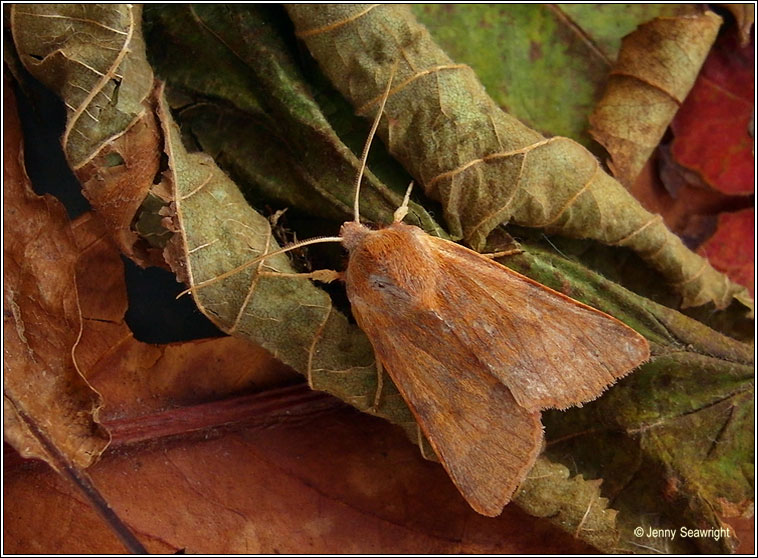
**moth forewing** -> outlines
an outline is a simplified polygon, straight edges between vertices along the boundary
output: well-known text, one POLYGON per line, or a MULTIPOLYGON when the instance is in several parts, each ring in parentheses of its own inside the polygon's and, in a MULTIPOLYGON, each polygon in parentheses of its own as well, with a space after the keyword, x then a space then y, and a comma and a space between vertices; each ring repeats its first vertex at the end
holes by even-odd
POLYGON ((649 346, 644 337, 612 316, 570 298, 456 243, 425 235, 439 259, 441 272, 438 284, 448 302, 441 310, 443 317, 466 327, 469 339, 481 346, 479 358, 481 364, 510 389, 518 403, 528 409, 565 408, 594 400, 608 387, 649 358, 649 346))

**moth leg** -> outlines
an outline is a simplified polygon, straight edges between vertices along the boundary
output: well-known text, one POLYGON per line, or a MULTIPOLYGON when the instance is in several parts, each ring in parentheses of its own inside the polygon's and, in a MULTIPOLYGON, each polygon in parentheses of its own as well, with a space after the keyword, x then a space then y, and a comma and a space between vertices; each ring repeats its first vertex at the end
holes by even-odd
POLYGON ((519 248, 515 248, 513 249, 495 252, 493 253, 481 254, 482 256, 493 259, 508 256, 515 255, 523 253, 523 250, 519 248))
POLYGON ((428 461, 440 461, 436 454, 434 450, 428 440, 424 435, 419 425, 416 423, 417 433, 417 443, 421 454, 424 459, 428 461))
POLYGON ((258 273, 258 275, 263 276, 292 277, 307 279, 311 279, 325 283, 329 283, 342 278, 342 273, 333 270, 325 269, 320 270, 304 273, 293 273, 271 272, 263 271, 258 273))
POLYGON ((384 380, 384 372, 383 367, 379 359, 375 354, 375 361, 377 372, 377 386, 375 394, 373 403, 371 409, 375 411, 377 410, 380 404, 383 390, 384 380))
POLYGON ((397 223, 398 222, 402 221, 408 212, 408 207, 410 196, 411 191, 413 186, 413 181, 411 181, 408 187, 403 200, 401 206, 396 209, 394 213, 394 218, 393 222, 397 223))

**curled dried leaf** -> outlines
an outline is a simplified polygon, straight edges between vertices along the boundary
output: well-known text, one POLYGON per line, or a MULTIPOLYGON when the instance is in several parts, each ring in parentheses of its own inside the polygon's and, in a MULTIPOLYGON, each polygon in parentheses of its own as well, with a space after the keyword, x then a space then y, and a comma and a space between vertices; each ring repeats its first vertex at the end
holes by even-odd
POLYGON ((622 36, 634 30, 638 25, 655 17, 697 13, 693 4, 650 4, 570 3, 554 4, 542 3, 512 4, 498 8, 490 4, 445 4, 419 3, 412 5, 412 11, 451 58, 470 65, 498 105, 533 129, 571 138, 592 149, 596 148, 587 129, 587 116, 602 95, 609 70, 617 56, 622 36))
POLYGON ((63 148, 73 168, 78 169, 98 153, 110 139, 123 133, 145 110, 142 103, 152 88, 152 72, 146 60, 139 22, 141 15, 139 7, 128 5, 65 5, 28 4, 12 6, 11 15, 11 29, 20 58, 32 75, 47 85, 63 98, 68 114, 68 121, 62 140, 63 148))
POLYGON ((659 18, 639 26, 637 30, 624 38, 617 62, 611 72, 605 93, 590 118, 592 136, 608 150, 612 159, 608 166, 623 185, 631 185, 658 144, 672 119, 688 94, 713 43, 722 20, 711 11, 701 15, 659 18))
POLYGON ((13 37, 20 59, 31 74, 61 97, 67 112, 67 123, 61 140, 68 161, 83 186, 84 193, 95 209, 107 222, 114 238, 125 253, 140 263, 160 263, 159 259, 138 244, 138 237, 131 229, 131 223, 147 193, 159 168, 160 138, 152 107, 153 74, 146 58, 141 29, 141 6, 127 4, 26 4, 13 6, 10 13, 13 37))

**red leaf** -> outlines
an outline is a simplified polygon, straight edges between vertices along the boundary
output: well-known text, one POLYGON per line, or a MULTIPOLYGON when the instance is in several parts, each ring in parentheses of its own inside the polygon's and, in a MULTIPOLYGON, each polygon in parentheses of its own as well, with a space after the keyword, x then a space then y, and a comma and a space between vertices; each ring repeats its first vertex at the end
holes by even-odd
POLYGON ((708 185, 717 190, 730 195, 746 195, 754 192, 753 141, 750 130, 754 106, 754 47, 752 42, 744 48, 740 47, 736 31, 719 36, 693 88, 674 119, 671 126, 675 137, 671 148, 677 162, 687 168, 697 171, 708 185))
MULTIPOLYGON (((498 518, 486 518, 473 511, 461 497, 439 464, 425 461, 400 429, 302 387, 278 392, 286 403, 296 393, 304 403, 278 407, 272 393, 260 396, 267 404, 250 406, 245 427, 221 429, 215 428, 124 446, 108 453, 90 472, 112 507, 138 533, 151 553, 170 553, 183 550, 189 553, 308 553, 473 554, 588 553, 592 549, 543 520, 530 517, 515 506, 508 506, 498 518)), ((115 554, 124 551, 81 498, 52 473, 16 459, 10 468, 6 457, 4 551, 11 553, 115 554)), ((186 415, 186 409, 164 413, 165 425, 183 426, 176 418, 186 415)), ((197 406, 205 411, 220 410, 218 404, 197 406)))
POLYGON ((754 209, 751 208, 732 213, 723 213, 719 215, 716 231, 698 250, 700 254, 708 258, 712 265, 717 269, 724 272, 734 281, 747 287, 752 297, 754 294, 754 285, 753 281, 754 271, 754 209))

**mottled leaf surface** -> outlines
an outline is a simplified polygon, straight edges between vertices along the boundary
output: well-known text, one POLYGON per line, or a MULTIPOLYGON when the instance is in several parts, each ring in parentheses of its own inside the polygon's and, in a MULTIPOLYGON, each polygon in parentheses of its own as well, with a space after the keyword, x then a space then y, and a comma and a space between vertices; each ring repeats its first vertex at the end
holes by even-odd
MULTIPOLYGON (((625 319, 648 338, 654 356, 651 362, 621 382, 596 402, 563 413, 553 412, 542 414, 546 426, 547 456, 590 478, 604 478, 602 494, 609 499, 609 507, 618 510, 618 550, 638 553, 640 543, 665 552, 727 552, 738 542, 733 539, 677 540, 677 546, 667 547, 666 539, 642 540, 632 532, 655 509, 657 519, 653 527, 678 529, 681 525, 706 525, 718 529, 724 518, 750 514, 754 480, 751 473, 754 456, 752 443, 754 386, 752 345, 737 342, 650 300, 641 300, 625 319)), ((564 280, 573 284, 572 295, 612 314, 624 313, 625 300, 618 286, 601 279, 580 287, 576 279, 586 273, 581 267, 543 252, 544 261, 518 256, 518 268, 533 272, 543 283, 556 287, 564 280)), ((536 254, 541 252, 535 245, 528 252, 536 254)))
POLYGON ((429 30, 432 36, 451 58, 471 66, 494 101, 507 112, 545 135, 557 135, 569 137, 592 149, 592 142, 588 130, 587 116, 601 97, 608 73, 618 54, 621 37, 634 30, 636 26, 658 16, 673 16, 693 12, 693 6, 684 4, 627 4, 621 8, 608 4, 519 4, 495 6, 480 4, 415 4, 412 8, 414 14, 429 30))

